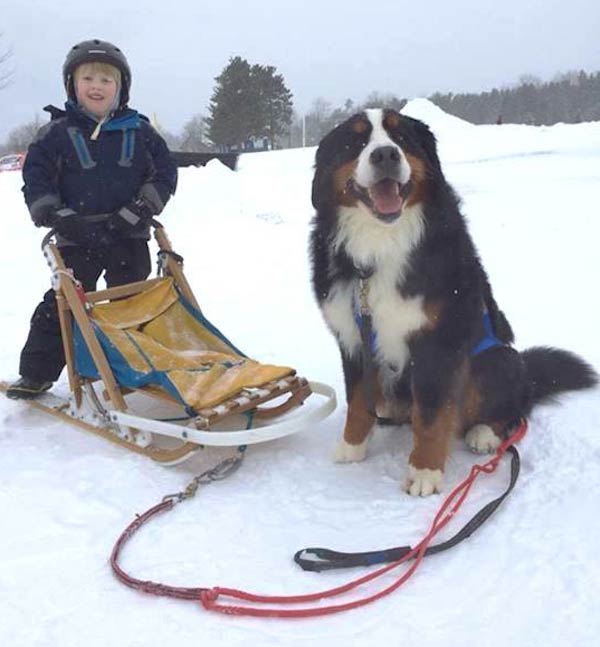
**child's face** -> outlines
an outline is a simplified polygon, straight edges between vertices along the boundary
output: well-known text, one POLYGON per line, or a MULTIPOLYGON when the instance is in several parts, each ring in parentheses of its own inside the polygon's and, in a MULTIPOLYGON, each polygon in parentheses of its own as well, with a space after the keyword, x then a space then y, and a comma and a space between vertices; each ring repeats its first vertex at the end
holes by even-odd
POLYGON ((75 71, 75 91, 78 103, 87 111, 99 118, 104 117, 114 105, 115 99, 119 88, 116 80, 112 75, 96 71, 90 70, 87 66, 83 65, 75 71))

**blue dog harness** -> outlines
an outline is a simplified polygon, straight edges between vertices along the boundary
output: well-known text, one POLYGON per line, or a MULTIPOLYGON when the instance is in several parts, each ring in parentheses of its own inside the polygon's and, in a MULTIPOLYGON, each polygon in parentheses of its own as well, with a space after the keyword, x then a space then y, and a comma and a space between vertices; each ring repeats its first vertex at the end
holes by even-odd
MULTIPOLYGON (((489 349, 500 346, 507 345, 503 342, 494 334, 489 313, 486 309, 483 315, 484 336, 471 350, 470 355, 473 357, 489 349)), ((363 329, 363 318, 356 297, 353 295, 352 305, 353 313, 355 321, 362 332, 363 329)), ((371 352, 375 354, 377 335, 375 331, 371 328, 368 341, 371 352)))
POLYGON ((490 316, 487 310, 483 313, 484 337, 479 342, 471 351, 471 356, 475 356, 491 348, 505 345, 494 333, 492 327, 490 316))

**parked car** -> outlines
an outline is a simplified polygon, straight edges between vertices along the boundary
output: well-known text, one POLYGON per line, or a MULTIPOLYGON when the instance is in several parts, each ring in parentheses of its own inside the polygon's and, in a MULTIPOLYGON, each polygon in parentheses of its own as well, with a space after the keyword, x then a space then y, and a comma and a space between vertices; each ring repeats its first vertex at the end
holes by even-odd
POLYGON ((0 172, 6 171, 21 170, 25 159, 25 153, 14 153, 16 154, 11 154, 0 157, 0 172))

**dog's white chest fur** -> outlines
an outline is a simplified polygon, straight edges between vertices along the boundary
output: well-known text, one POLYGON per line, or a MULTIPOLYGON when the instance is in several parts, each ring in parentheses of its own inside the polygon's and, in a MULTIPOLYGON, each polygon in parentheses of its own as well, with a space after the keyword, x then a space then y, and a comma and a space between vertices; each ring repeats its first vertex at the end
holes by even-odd
MULTIPOLYGON (((426 324, 427 319, 423 309, 423 297, 404 298, 398 289, 406 272, 410 252, 419 241, 423 232, 422 214, 418 207, 406 209, 397 223, 390 225, 377 222, 362 206, 340 208, 338 233, 334 242, 334 248, 342 246, 358 268, 374 269, 373 273, 367 280, 367 303, 372 316, 373 329, 376 336, 375 351, 380 362, 394 365, 398 370, 402 370, 408 359, 407 338, 426 324)), ((355 310, 360 307, 359 284, 358 280, 335 284, 323 306, 324 317, 346 352, 352 357, 360 350, 360 331, 355 318, 355 310)))
POLYGON ((397 369, 401 371, 408 359, 408 352, 407 339, 413 333, 423 327, 427 320, 423 308, 423 297, 403 298, 397 288, 397 282, 390 272, 379 270, 368 280, 368 302, 372 316, 373 328, 376 335, 375 348, 378 359, 382 362, 394 364, 397 369))

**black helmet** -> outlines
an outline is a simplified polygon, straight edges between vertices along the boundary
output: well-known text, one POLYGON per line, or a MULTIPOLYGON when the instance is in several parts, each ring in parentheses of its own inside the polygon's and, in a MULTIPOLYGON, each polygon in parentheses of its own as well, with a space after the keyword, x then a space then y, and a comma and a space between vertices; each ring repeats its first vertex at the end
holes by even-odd
POLYGON ((121 73, 121 87, 119 103, 120 107, 125 106, 129 99, 129 92, 131 84, 131 71, 125 56, 119 48, 108 42, 97 39, 93 39, 78 43, 72 47, 68 53, 63 66, 63 82, 69 99, 76 100, 73 77, 74 70, 82 64, 96 62, 109 64, 117 68, 121 73))

